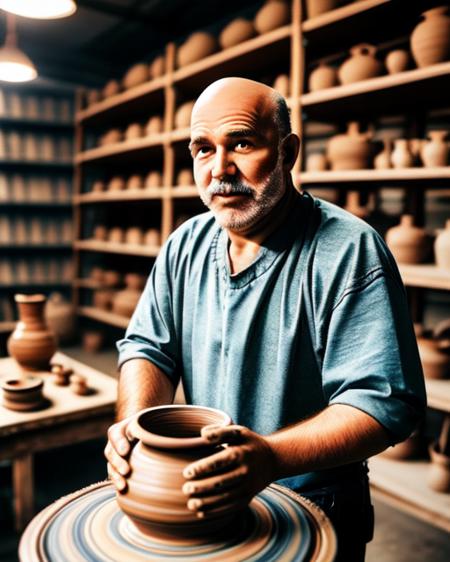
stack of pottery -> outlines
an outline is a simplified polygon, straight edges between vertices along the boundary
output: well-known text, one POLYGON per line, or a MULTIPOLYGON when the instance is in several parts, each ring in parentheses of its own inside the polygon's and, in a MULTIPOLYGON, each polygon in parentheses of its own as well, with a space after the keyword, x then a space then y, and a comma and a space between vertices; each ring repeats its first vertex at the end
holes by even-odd
POLYGON ((210 33, 198 31, 192 34, 177 50, 177 66, 182 67, 202 59, 216 52, 218 46, 216 38, 210 33))
POLYGON ((403 215, 398 226, 393 227, 388 230, 386 234, 386 241, 397 262, 401 264, 416 264, 426 262, 430 253, 430 241, 429 237, 424 229, 414 226, 414 217, 411 215, 403 215))
POLYGON ((331 165, 331 170, 340 170, 363 169, 371 168, 373 159, 374 149, 374 145, 371 140, 372 132, 360 132, 358 122, 350 122, 348 125, 347 133, 333 136, 327 143, 327 158, 331 165))
POLYGON ((281 95, 286 98, 289 97, 290 93, 290 80, 288 75, 286 74, 281 74, 276 77, 272 87, 281 95))
POLYGON ((222 31, 219 36, 219 43, 222 49, 226 49, 235 45, 237 45, 251 38, 256 34, 254 26, 252 22, 243 18, 237 18, 227 25, 222 31))
POLYGON ((424 20, 416 26, 411 35, 411 50, 417 66, 420 68, 446 61, 450 59, 450 18, 448 14, 449 6, 441 6, 425 11, 422 15, 424 20))
POLYGON ((328 11, 330 11, 338 7, 343 4, 346 0, 306 0, 307 12, 307 17, 312 18, 328 11))
POLYGON ((445 225, 445 229, 440 232, 436 238, 434 245, 434 248, 436 265, 440 268, 450 271, 450 219, 447 219, 445 225))
POLYGON ((127 317, 131 317, 138 302, 145 284, 146 280, 145 276, 134 273, 128 273, 125 277, 126 288, 122 291, 118 291, 115 295, 112 302, 112 308, 115 313, 127 317))
POLYGON ((178 107, 175 114, 175 128, 178 129, 186 128, 190 126, 190 120, 193 107, 194 107, 195 101, 187 101, 178 107))
POLYGON ((404 49, 396 49, 389 52, 385 58, 385 66, 389 74, 393 74, 402 72, 408 69, 410 64, 410 55, 408 51, 404 49))
POLYGON ((448 161, 449 147, 448 143, 446 139, 449 133, 445 130, 433 130, 428 133, 429 139, 422 144, 421 151, 421 157, 424 167, 433 167, 446 166, 448 161))
POLYGON ((369 79, 378 76, 382 74, 384 70, 383 64, 375 58, 376 50, 376 46, 363 43, 353 47, 350 51, 351 57, 346 60, 340 67, 338 71, 338 76, 341 84, 348 84, 363 80, 369 79))
POLYGON ((318 67, 312 71, 309 77, 308 85, 309 91, 313 92, 316 91, 337 86, 339 82, 336 68, 324 63, 325 62, 320 62, 318 67))
POLYGON ((259 34, 263 34, 282 26, 290 23, 290 3, 286 0, 267 0, 261 9, 257 13, 254 20, 254 27, 259 34))
POLYGON ((52 293, 47 301, 45 309, 45 320, 50 330, 54 332, 61 343, 66 343, 71 341, 75 335, 76 327, 76 316, 73 304, 65 299, 61 293, 52 293))
POLYGON ((122 84, 125 89, 129 89, 147 81, 149 78, 149 74, 148 65, 144 63, 139 63, 132 66, 127 72, 123 78, 122 84))
POLYGON ((424 373, 427 378, 434 379, 446 379, 450 377, 450 320, 444 320, 437 324, 432 332, 428 331, 419 332, 417 336, 418 347, 424 373))

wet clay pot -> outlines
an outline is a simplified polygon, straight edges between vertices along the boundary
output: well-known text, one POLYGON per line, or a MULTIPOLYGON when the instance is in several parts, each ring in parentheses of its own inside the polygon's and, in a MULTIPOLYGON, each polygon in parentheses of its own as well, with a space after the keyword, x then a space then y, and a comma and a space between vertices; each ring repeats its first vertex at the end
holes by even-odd
POLYGON ((383 72, 383 64, 375 58, 376 50, 375 46, 363 43, 355 46, 350 51, 351 56, 339 67, 338 76, 341 84, 347 84, 372 78, 381 75, 383 72))
POLYGON ((261 34, 266 33, 281 26, 286 25, 290 22, 290 3, 282 0, 268 0, 257 13, 254 20, 254 26, 258 33, 261 34))
POLYGON ((337 86, 339 82, 336 68, 321 62, 317 68, 311 72, 308 83, 308 87, 311 92, 329 88, 337 86))
POLYGON ((447 219, 444 230, 442 230, 436 238, 434 245, 435 259, 437 266, 450 271, 450 219, 447 219))
POLYGON ((177 110, 175 114, 175 128, 178 129, 185 128, 190 126, 191 113, 195 103, 195 101, 189 101, 182 104, 177 110))
POLYGON ((394 168, 405 168, 412 167, 414 163, 414 159, 413 155, 410 150, 408 140, 406 139, 395 139, 394 144, 394 148, 391 154, 391 163, 394 168))
POLYGON ((19 321, 15 329, 8 340, 8 352, 24 369, 39 370, 48 370, 50 360, 56 350, 56 338, 53 332, 47 326, 44 319, 44 310, 46 299, 45 295, 39 294, 32 295, 16 294, 15 299, 18 306, 19 316, 19 321))
POLYGON ((416 63, 419 68, 424 67, 449 60, 450 56, 450 18, 448 15, 448 6, 441 6, 425 11, 422 15, 424 20, 416 26, 411 35, 411 50, 416 63))
POLYGON ((178 67, 181 67, 202 59, 216 52, 218 46, 216 38, 212 34, 205 32, 194 32, 181 47, 180 46, 177 52, 177 63, 178 67))
POLYGON ((424 229, 414 226, 414 219, 412 215, 403 215, 398 226, 393 227, 388 230, 386 234, 386 241, 397 262, 401 264, 415 264, 425 262, 429 256, 430 250, 430 240, 424 229))
POLYGON ((402 72, 408 69, 410 62, 410 55, 408 51, 403 49, 396 49, 388 53, 385 59, 385 65, 387 70, 389 74, 393 74, 397 73, 402 72))
POLYGON ((49 329, 55 333, 60 343, 65 343, 69 342, 74 338, 76 331, 76 317, 75 310, 72 303, 66 300, 61 293, 52 293, 48 299, 45 308, 45 319, 49 329))
POLYGON ((360 133, 358 122, 349 122, 346 134, 340 134, 332 137, 327 144, 327 158, 331 165, 332 170, 366 169, 372 167, 372 163, 374 150, 374 145, 371 141, 372 132, 368 132, 360 133))
POLYGON ((117 500, 120 507, 130 518, 141 532, 159 537, 167 537, 173 539, 207 537, 224 530, 232 520, 236 523, 236 513, 245 508, 246 502, 226 509, 218 510, 215 515, 199 519, 194 512, 187 509, 187 499, 181 488, 186 481, 182 474, 184 469, 188 464, 217 452, 220 448, 210 445, 200 436, 201 428, 211 424, 218 425, 227 425, 231 423, 230 417, 221 411, 205 407, 182 405, 172 405, 146 409, 139 413, 131 422, 128 430, 131 436, 139 441, 130 454, 131 476, 127 479, 128 489, 126 493, 117 494, 117 500))
POLYGON ((282 75, 278 75, 274 82, 272 87, 281 95, 286 98, 289 97, 290 93, 290 80, 288 75, 286 74, 280 74, 282 75))
POLYGON ((131 317, 139 300, 146 281, 145 277, 138 274, 130 273, 125 276, 126 289, 117 292, 112 299, 112 310, 119 315, 127 317, 131 317))
POLYGON ((33 376, 25 376, 21 378, 5 378, 0 381, 0 387, 2 390, 2 405, 10 410, 19 411, 30 411, 38 409, 42 407, 44 398, 42 392, 44 382, 41 378, 33 376))
POLYGON ((438 492, 445 493, 450 493, 450 457, 439 450, 438 443, 436 442, 430 446, 429 450, 431 462, 427 478, 427 483, 430 488, 438 492))
POLYGON ((125 89, 129 89, 142 83, 146 82, 149 78, 149 74, 148 65, 144 63, 139 63, 132 66, 127 72, 123 78, 122 83, 125 89))
POLYGON ((343 4, 343 0, 306 0, 307 14, 307 18, 312 18, 321 14, 332 10, 338 7, 343 4))
POLYGON ((421 148, 421 158, 424 166, 427 167, 446 166, 448 161, 449 147, 447 140, 448 132, 444 130, 429 131, 428 136, 430 139, 423 144, 421 148))
POLYGON ((255 36, 256 32, 252 21, 242 18, 237 18, 227 25, 222 31, 219 36, 219 43, 222 49, 226 49, 235 45, 237 45, 255 36))

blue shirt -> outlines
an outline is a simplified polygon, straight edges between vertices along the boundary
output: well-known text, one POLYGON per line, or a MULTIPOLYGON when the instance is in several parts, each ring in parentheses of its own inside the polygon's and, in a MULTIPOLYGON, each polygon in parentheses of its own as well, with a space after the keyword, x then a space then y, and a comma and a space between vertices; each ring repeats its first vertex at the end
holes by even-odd
MULTIPOLYGON (((228 236, 209 212, 190 219, 172 234, 160 252, 124 338, 118 344, 120 365, 131 358, 146 358, 159 367, 176 385, 181 377, 187 402, 219 408, 229 413, 234 421, 262 434, 268 434, 313 415, 332 404, 347 404, 368 413, 386 428, 394 443, 408 437, 423 413, 425 402, 424 383, 415 339, 407 307, 405 293, 395 262, 382 239, 370 226, 338 207, 305 194, 296 196, 288 220, 264 242, 254 262, 239 274, 231 275, 228 259, 228 236)), ((300 490, 305 483, 328 481, 330 475, 347 472, 345 468, 299 476, 293 486, 300 490)))

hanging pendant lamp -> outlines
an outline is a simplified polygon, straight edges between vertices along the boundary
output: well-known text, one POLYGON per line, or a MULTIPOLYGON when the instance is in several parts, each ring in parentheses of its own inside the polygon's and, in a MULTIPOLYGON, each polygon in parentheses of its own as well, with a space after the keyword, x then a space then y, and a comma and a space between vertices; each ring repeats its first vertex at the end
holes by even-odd
POLYGON ((10 82, 25 82, 33 80, 37 77, 37 71, 34 65, 27 55, 17 47, 17 39, 15 25, 15 17, 7 13, 7 28, 5 44, 0 49, 0 80, 10 82))
POLYGON ((0 8, 14 14, 25 17, 41 19, 52 19, 63 18, 71 15, 76 12, 77 7, 74 0, 0 0, 0 8))

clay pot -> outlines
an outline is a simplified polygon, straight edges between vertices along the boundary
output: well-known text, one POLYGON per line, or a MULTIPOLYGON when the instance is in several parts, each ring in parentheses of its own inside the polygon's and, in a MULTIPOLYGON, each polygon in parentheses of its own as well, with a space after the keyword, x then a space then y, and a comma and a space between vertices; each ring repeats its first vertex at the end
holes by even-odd
POLYGON ((97 180, 92 184, 91 191, 94 192, 103 192, 105 189, 105 183, 101 180, 97 180))
POLYGON ((439 451, 438 443, 431 444, 429 450, 431 463, 427 477, 427 483, 430 488, 438 492, 445 493, 450 493, 450 457, 439 451))
POLYGON ((312 18, 328 11, 330 11, 336 8, 342 4, 344 0, 306 0, 307 13, 307 17, 312 18))
POLYGON ((402 72, 408 69, 410 62, 410 55, 408 51, 403 49, 396 49, 388 53, 385 59, 385 66, 389 74, 393 74, 402 72))
POLYGON ((374 169, 387 169, 391 168, 391 156, 392 144, 391 140, 387 139, 383 139, 383 149, 374 159, 374 169))
POLYGON ((129 177, 126 183, 126 189, 129 190, 141 189, 143 186, 143 179, 140 175, 136 174, 133 174, 133 175, 129 177))
POLYGON ((106 310, 110 310, 112 306, 112 301, 115 293, 111 290, 107 289, 103 289, 99 290, 95 290, 93 293, 93 306, 99 309, 106 310))
POLYGON ((346 210, 359 218, 363 219, 367 217, 369 213, 366 207, 362 206, 360 203, 360 193, 357 191, 348 191, 346 198, 346 203, 345 208, 346 210))
POLYGON ((161 242, 161 238, 160 233, 157 229, 153 228, 151 228, 146 231, 144 238, 144 241, 145 245, 150 246, 156 246, 156 247, 160 246, 161 242))
POLYGON ((195 32, 187 39, 183 45, 178 48, 176 56, 177 60, 177 66, 182 67, 204 58, 212 54, 217 51, 218 46, 216 38, 212 34, 205 32, 195 32))
POLYGON ((219 36, 219 43, 222 49, 226 49, 235 45, 237 45, 251 38, 256 34, 254 26, 252 22, 243 18, 237 18, 227 25, 222 31, 219 36))
POLYGON ((290 80, 288 75, 286 74, 282 74, 278 76, 277 77, 274 82, 272 87, 281 95, 286 98, 289 97, 290 93, 290 80))
POLYGON ((20 294, 16 294, 14 298, 18 306, 19 314, 19 321, 15 329, 8 340, 8 352, 24 369, 39 370, 48 370, 50 360, 56 350, 56 338, 53 332, 46 326, 44 318, 44 310, 46 299, 44 295, 40 294, 28 295, 20 294))
POLYGON ((321 62, 317 68, 311 72, 308 83, 308 87, 311 92, 333 87, 338 85, 339 82, 336 68, 321 62))
POLYGON ((145 135, 149 136, 153 134, 157 134, 162 132, 163 128, 163 122, 161 117, 156 115, 151 117, 150 118, 145 126, 145 135))
POLYGON ((347 133, 333 136, 327 143, 327 158, 331 165, 332 170, 366 169, 371 168, 374 150, 374 146, 370 139, 372 135, 371 132, 360 133, 359 128, 359 124, 355 122, 349 122, 347 133))
POLYGON ((33 376, 25 376, 21 378, 6 378, 0 380, 0 386, 3 396, 2 405, 10 410, 19 411, 30 411, 42 408, 44 400, 42 392, 44 382, 41 378, 33 376))
POLYGON ((103 98, 107 98, 117 94, 120 92, 120 84, 115 80, 111 80, 107 82, 107 83, 104 87, 102 93, 103 98))
POLYGON ((108 236, 108 231, 105 225, 97 225, 94 229, 93 234, 93 238, 96 240, 102 241, 106 241, 108 236))
POLYGON ((87 380, 85 376, 77 374, 73 374, 70 380, 70 389, 73 393, 81 396, 89 394, 89 389, 87 385, 87 380))
POLYGON ((126 274, 125 279, 126 289, 117 292, 114 296, 112 302, 112 308, 114 312, 122 316, 131 317, 139 300, 146 281, 144 276, 137 274, 126 274))
POLYGON ((128 140, 139 138, 143 136, 143 128, 141 124, 139 123, 132 123, 126 128, 125 133, 125 139, 128 140))
POLYGON ((55 333, 60 343, 65 343, 69 342, 74 338, 76 331, 76 314, 73 304, 65 299, 61 293, 52 293, 48 299, 45 308, 45 319, 49 329, 55 333))
POLYGON ((52 381, 55 385, 60 386, 68 386, 73 372, 73 370, 69 368, 70 369, 64 368, 63 364, 53 364, 51 370, 53 376, 52 381))
POLYGON ((425 334, 417 338, 418 347, 422 365, 425 377, 431 379, 446 379, 450 377, 450 353, 446 348, 442 349, 438 338, 434 338, 431 334, 425 334))
POLYGON ((178 129, 185 128, 190 126, 191 113, 195 103, 195 101, 189 101, 182 104, 177 110, 175 114, 175 128, 178 129))
POLYGON ((416 63, 419 68, 424 67, 449 60, 450 56, 450 19, 448 15, 448 6, 441 6, 425 11, 421 16, 425 19, 416 26, 411 35, 411 50, 416 63))
POLYGON ((101 348, 103 344, 104 338, 103 333, 98 331, 87 331, 83 333, 82 340, 82 344, 84 351, 92 353, 98 352, 101 348))
POLYGON ((125 235, 125 242, 129 244, 142 244, 143 242, 143 233, 141 228, 137 227, 131 227, 126 230, 125 235))
POLYGON ((120 176, 113 176, 109 181, 107 185, 108 192, 109 191, 121 191, 125 189, 126 185, 124 178, 120 176))
POLYGON ((93 267, 91 270, 89 275, 92 280, 97 282, 99 283, 103 283, 105 271, 102 268, 98 267, 93 267))
POLYGON ((105 133, 100 137, 99 142, 100 146, 104 146, 106 145, 118 143, 122 141, 122 136, 123 138, 122 132, 118 129, 111 129, 105 133))
POLYGON ((254 26, 259 34, 263 34, 277 28, 290 23, 290 5, 288 2, 281 0, 268 0, 257 13, 254 20, 254 26))
POLYGON ((101 100, 101 95, 99 91, 94 89, 88 91, 86 95, 87 105, 91 105, 97 103, 101 100))
POLYGON ((414 160, 412 153, 410 152, 408 140, 406 139, 395 139, 394 144, 394 148, 391 154, 391 163, 394 168, 407 168, 413 166, 414 160))
POLYGON ((414 219, 412 215, 403 215, 398 226, 393 227, 388 230, 386 234, 386 241, 397 262, 401 264, 415 264, 425 262, 429 256, 430 244, 429 238, 424 229, 414 226, 414 219))
POLYGON ((341 84, 348 84, 363 80, 369 79, 381 75, 383 72, 383 64, 375 58, 376 48, 375 46, 363 43, 355 46, 350 51, 351 57, 346 60, 340 67, 338 71, 339 80, 341 84))
POLYGON ((114 227, 109 230, 108 236, 108 240, 111 242, 118 243, 123 243, 124 236, 124 232, 122 228, 118 227, 114 227))
POLYGON ((149 68, 149 76, 152 80, 153 79, 157 78, 165 74, 166 70, 165 65, 165 58, 163 55, 159 55, 161 56, 156 57, 150 65, 149 68))
POLYGON ((161 187, 162 183, 162 176, 160 172, 156 171, 153 171, 149 172, 145 179, 145 188, 152 188, 161 187))
POLYGON ((308 155, 306 159, 306 171, 310 172, 319 171, 325 171, 328 167, 328 162, 325 154, 319 153, 313 153, 308 155))
POLYGON ((450 270, 450 219, 447 219, 445 225, 445 229, 440 232, 436 239, 434 244, 435 260, 438 267, 448 270, 450 270))
POLYGON ((421 156, 424 166, 427 167, 446 166, 448 161, 449 147, 445 139, 447 138, 448 132, 444 130, 435 130, 433 131, 429 131, 428 136, 432 139, 427 141, 422 145, 421 152, 421 156))
POLYGON ((193 186, 194 184, 194 179, 192 169, 188 168, 181 169, 178 174, 176 180, 176 185, 181 186, 193 186))
POLYGON ((149 72, 148 65, 144 63, 139 63, 132 66, 127 72, 123 78, 122 84, 125 89, 129 89, 147 81, 149 78, 149 72))
POLYGON ((120 272, 113 270, 101 270, 101 280, 106 287, 112 288, 121 285, 122 279, 120 272))
POLYGON ((145 534, 160 537, 176 537, 189 538, 209 536, 228 527, 232 521, 236 522, 236 516, 247 504, 246 500, 226 509, 219 510, 208 517, 198 518, 195 513, 187 508, 187 499, 181 490, 185 481, 183 470, 188 464, 219 451, 220 447, 211 446, 200 435, 202 427, 209 425, 229 425, 232 421, 227 414, 211 408, 183 405, 171 405, 151 408, 142 411, 133 418, 128 427, 129 434, 139 441, 130 454, 131 475, 127 480, 127 491, 116 496, 120 508, 127 514, 138 529, 145 534))

